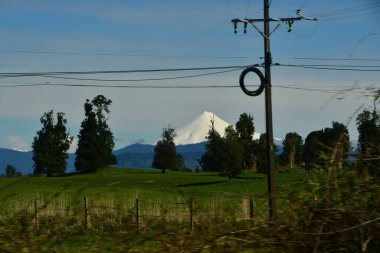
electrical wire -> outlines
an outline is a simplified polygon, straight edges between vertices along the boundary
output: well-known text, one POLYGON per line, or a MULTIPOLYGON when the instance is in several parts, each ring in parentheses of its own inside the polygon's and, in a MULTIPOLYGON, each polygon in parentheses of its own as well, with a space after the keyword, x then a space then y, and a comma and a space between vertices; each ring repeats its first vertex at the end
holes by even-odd
POLYGON ((150 54, 129 54, 107 53, 100 53, 80 52, 76 52, 54 51, 36 51, 30 50, 32 51, 24 50, 0 50, 0 53, 4 53, 25 54, 37 54, 50 55, 48 54, 57 55, 72 55, 77 56, 75 55, 92 56, 108 56, 131 57, 141 57, 164 58, 199 58, 222 59, 244 59, 261 58, 258 56, 254 56, 250 57, 246 56, 224 56, 202 55, 172 55, 150 54))
POLYGON ((299 65, 295 65, 298 66, 317 67, 342 67, 347 68, 345 67, 358 68, 380 68, 380 65, 351 65, 333 64, 303 64, 299 65))
MULTIPOLYGON (((147 57, 170 58, 199 58, 232 59, 264 59, 260 56, 224 56, 202 55, 193 55, 195 56, 187 55, 167 55, 145 54, 127 54, 105 53, 100 53, 78 52, 51 51, 38 51, 16 50, 0 50, 0 53, 6 53, 29 54, 46 54, 69 55, 76 55, 99 56, 115 56, 138 57, 147 57)), ((282 59, 305 60, 311 60, 332 61, 380 61, 380 59, 360 58, 334 58, 312 57, 275 57, 275 59, 282 59)))
POLYGON ((86 78, 81 78, 67 77, 48 75, 43 75, 43 77, 45 77, 57 79, 76 80, 83 81, 91 81, 112 82, 134 82, 153 81, 174 80, 191 78, 208 76, 215 75, 232 72, 239 70, 243 69, 242 68, 239 68, 235 69, 216 72, 201 74, 194 75, 180 76, 173 77, 153 78, 133 79, 106 79, 86 78))
MULTIPOLYGON (((380 69, 361 69, 357 67, 346 67, 342 65, 341 67, 329 67, 329 65, 302 65, 288 64, 284 64, 276 63, 271 66, 291 67, 296 68, 312 69, 321 70, 341 71, 347 71, 366 72, 380 72, 380 69)), ((375 67, 379 67, 377 66, 372 66, 375 67)), ((340 65, 335 65, 338 66, 340 65)))
POLYGON ((45 72, 17 72, 19 73, 13 72, 4 73, 6 72, 0 72, 0 77, 16 77, 39 76, 45 76, 49 75, 53 76, 62 75, 82 75, 105 74, 114 74, 137 73, 141 73, 164 72, 169 72, 188 71, 211 70, 234 69, 242 69, 250 66, 218 66, 214 67, 204 67, 182 68, 177 68, 155 69, 151 69, 129 70, 109 70, 87 71, 67 71, 45 72))
POLYGON ((98 88, 122 88, 145 89, 198 89, 219 88, 240 88, 239 84, 233 85, 194 85, 178 86, 158 85, 160 86, 154 85, 107 85, 85 84, 81 84, 59 83, 52 83, 48 82, 46 83, 27 83, 12 85, 0 85, 0 88, 4 88, 37 87, 59 87, 57 86, 66 87, 75 87, 98 88))
POLYGON ((274 58, 277 59, 296 60, 303 60, 328 61, 359 61, 376 62, 380 62, 380 59, 361 58, 332 58, 314 57, 278 57, 274 58))
POLYGON ((338 9, 321 13, 317 13, 307 15, 310 16, 316 17, 315 16, 319 17, 323 17, 336 15, 340 13, 353 12, 362 10, 364 7, 364 9, 373 8, 379 7, 380 5, 379 3, 369 3, 371 4, 366 4, 348 8, 338 9))
POLYGON ((317 17, 319 22, 320 21, 331 21, 343 19, 346 19, 360 16, 372 14, 380 12, 380 4, 378 3, 371 3, 369 4, 361 5, 354 7, 339 9, 334 10, 322 13, 318 13, 307 15, 310 16, 317 17))
POLYGON ((319 21, 323 22, 327 21, 331 21, 345 19, 361 16, 367 15, 371 14, 380 13, 380 8, 379 10, 371 12, 364 13, 353 15, 346 16, 333 18, 323 19, 319 19, 319 21))
MULTIPOLYGON (((217 89, 236 88, 240 89, 240 86, 238 84, 232 85, 183 85, 185 86, 175 85, 172 86, 168 85, 106 85, 88 84, 66 83, 52 83, 48 82, 44 83, 18 82, 12 82, 17 85, 0 85, 0 88, 17 88, 40 87, 46 88, 51 87, 59 87, 94 88, 116 88, 139 89, 217 89)), ((356 86, 352 87, 348 86, 317 86, 317 88, 312 86, 302 85, 284 85, 274 84, 273 88, 287 89, 301 91, 314 92, 332 94, 343 94, 347 93, 354 94, 363 94, 364 91, 368 92, 372 92, 378 88, 372 87, 374 86, 362 87, 356 86), (341 87, 343 89, 337 89, 341 87)), ((247 87, 257 87, 257 85, 247 85, 247 87)))
POLYGON ((332 89, 312 88, 307 88, 306 86, 302 87, 291 86, 285 85, 274 85, 273 88, 292 89, 292 90, 307 91, 313 92, 328 93, 336 94, 351 93, 361 94, 364 92, 361 90, 368 91, 367 88, 361 87, 355 87, 340 89, 332 89))

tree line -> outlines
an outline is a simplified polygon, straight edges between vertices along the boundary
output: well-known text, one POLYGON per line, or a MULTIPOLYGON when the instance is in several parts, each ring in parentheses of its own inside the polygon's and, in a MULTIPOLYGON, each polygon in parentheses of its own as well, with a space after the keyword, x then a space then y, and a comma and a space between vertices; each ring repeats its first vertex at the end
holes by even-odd
MULTIPOLYGON (((310 172, 322 172, 334 167, 341 168, 351 166, 356 168, 365 175, 378 176, 380 163, 380 114, 375 110, 364 109, 356 118, 356 123, 359 135, 358 145, 356 148, 351 146, 348 129, 344 124, 337 122, 332 122, 332 126, 319 130, 310 132, 304 140, 297 132, 288 132, 282 142, 282 152, 276 156, 277 168, 284 169, 300 169, 310 172)), ((267 172, 266 134, 261 134, 259 140, 254 140, 253 136, 255 132, 254 119, 252 115, 243 112, 235 125, 226 127, 224 137, 215 130, 214 119, 210 119, 210 128, 206 137, 205 152, 199 161, 202 171, 217 172, 230 178, 238 175, 245 171, 267 172)), ((176 134, 174 129, 169 126, 163 129, 162 138, 156 145, 152 167, 161 169, 164 174, 166 169, 179 171, 186 170, 182 157, 176 151, 174 140, 176 134)))
MULTIPOLYGON (((349 155, 353 148, 350 143, 349 134, 346 126, 342 123, 332 122, 332 126, 309 133, 305 140, 296 132, 288 132, 282 142, 282 151, 276 158, 277 168, 301 169, 311 172, 322 171, 334 167, 356 166, 359 171, 366 175, 378 175, 380 162, 380 116, 376 109, 372 110, 365 109, 356 117, 356 123, 359 135, 358 145, 351 161, 349 155)), ((224 176, 232 177, 240 174, 244 171, 266 172, 267 166, 266 143, 266 134, 261 134, 259 140, 254 140, 253 136, 255 132, 254 119, 252 115, 243 112, 234 126, 230 125, 226 129, 223 137, 214 128, 214 119, 210 119, 210 128, 206 137, 205 152, 199 160, 199 165, 203 171, 218 172, 224 176)), ((117 164, 117 159, 112 153, 114 146, 114 137, 107 122, 110 112, 111 101, 101 94, 91 100, 87 99, 84 104, 85 117, 81 124, 81 128, 78 137, 75 165, 76 171, 95 171, 108 165, 117 164)), ((63 112, 57 112, 55 118, 53 110, 43 114, 40 120, 42 127, 37 133, 32 144, 34 166, 33 175, 38 176, 51 176, 65 174, 69 149, 74 139, 66 127, 67 121, 63 112)), ((160 169, 164 174, 166 170, 183 171, 188 171, 181 155, 177 154, 174 140, 176 136, 175 129, 169 126, 163 129, 160 140, 156 143, 152 167, 160 169)), ((12 177, 21 175, 11 164, 6 167, 6 175, 12 177)))
MULTIPOLYGON (((81 124, 81 128, 78 137, 78 145, 75 153, 76 155, 75 165, 76 171, 95 171, 108 165, 117 163, 116 157, 112 153, 114 146, 114 137, 107 123, 110 105, 113 102, 102 95, 99 95, 91 100, 86 99, 84 106, 85 117, 81 124)), ((66 169, 68 155, 68 151, 74 139, 70 134, 66 126, 67 122, 65 118, 65 114, 61 112, 56 113, 56 120, 52 109, 51 111, 44 113, 40 120, 42 127, 37 133, 32 144, 34 167, 33 175, 40 176, 44 175, 49 176, 64 174, 66 169)))

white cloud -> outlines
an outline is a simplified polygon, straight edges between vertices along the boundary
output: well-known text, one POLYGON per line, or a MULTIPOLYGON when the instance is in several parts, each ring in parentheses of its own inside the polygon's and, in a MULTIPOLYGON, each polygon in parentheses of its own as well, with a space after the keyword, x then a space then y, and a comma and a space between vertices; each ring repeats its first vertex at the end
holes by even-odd
POLYGON ((30 148, 27 141, 24 139, 18 136, 7 136, 7 140, 6 147, 17 150, 21 150, 23 151, 30 150, 30 148))
POLYGON ((75 153, 76 150, 78 146, 78 142, 76 138, 73 138, 73 142, 72 142, 68 151, 70 153, 75 153))

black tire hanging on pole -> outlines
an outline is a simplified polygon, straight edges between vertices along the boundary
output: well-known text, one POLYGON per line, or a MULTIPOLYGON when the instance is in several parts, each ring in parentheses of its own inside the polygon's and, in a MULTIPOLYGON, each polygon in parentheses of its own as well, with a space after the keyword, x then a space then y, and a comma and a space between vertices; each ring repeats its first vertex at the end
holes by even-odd
POLYGON ((249 96, 258 96, 264 91, 266 83, 265 80, 265 78, 261 71, 255 67, 251 67, 246 69, 241 73, 239 81, 240 86, 244 93, 249 96), (253 72, 259 77, 260 81, 260 85, 258 89, 253 91, 247 89, 244 82, 245 77, 249 72, 253 72))

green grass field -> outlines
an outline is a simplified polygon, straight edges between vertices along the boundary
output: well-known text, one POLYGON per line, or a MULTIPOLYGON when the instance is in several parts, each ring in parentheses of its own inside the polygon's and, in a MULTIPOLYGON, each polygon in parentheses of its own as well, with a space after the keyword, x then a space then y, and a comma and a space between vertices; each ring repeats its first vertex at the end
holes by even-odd
MULTIPOLYGON (((95 194, 113 194, 120 195, 136 193, 136 191, 143 193, 149 192, 163 194, 183 194, 188 195, 195 194, 203 196, 207 196, 219 193, 226 193, 243 194, 256 193, 261 194, 266 191, 266 175, 253 173, 240 176, 229 180, 214 173, 168 172, 164 174, 157 170, 118 169, 108 168, 99 171, 95 173, 83 174, 75 174, 59 177, 53 177, 49 178, 43 177, 5 178, 0 178, 0 200, 10 194, 14 194, 16 198, 21 195, 43 195, 58 191, 63 191, 70 194, 92 195, 95 194)), ((301 181, 305 179, 307 175, 300 173, 286 173, 282 174, 277 174, 277 181, 279 186, 301 181)))
POLYGON ((276 173, 276 194, 278 215, 275 221, 268 220, 266 175, 257 173, 244 174, 230 180, 215 173, 196 173, 170 172, 163 174, 156 170, 141 170, 108 168, 95 173, 70 175, 48 178, 44 177, 0 178, 0 252, 214 252, 256 252, 302 252, 324 252, 330 248, 338 249, 345 248, 354 253, 367 243, 370 253, 379 246, 378 212, 379 202, 378 195, 379 189, 377 181, 360 177, 353 171, 338 171, 330 175, 324 174, 316 176, 296 172, 276 173), (250 219, 250 214, 249 195, 254 196, 254 218, 250 219))
MULTIPOLYGON (((12 231, 16 234, 14 243, 7 244, 7 238, 0 238, 0 246, 9 247, 9 252, 24 251, 19 245, 25 246, 28 252, 49 251, 56 248, 56 252, 79 252, 85 250, 93 251, 97 247, 102 248, 98 252, 110 250, 123 252, 131 247, 131 242, 137 243, 141 240, 145 242, 137 247, 137 252, 152 251, 159 243, 151 239, 144 241, 155 231, 170 231, 174 228, 186 232, 189 228, 190 212, 195 226, 200 230, 229 221, 238 221, 249 217, 249 207, 248 196, 253 194, 255 203, 255 219, 267 219, 267 182, 265 174, 251 173, 230 180, 215 173, 200 173, 168 172, 164 174, 157 170, 115 169, 108 168, 95 173, 83 174, 75 174, 59 177, 50 177, 0 178, 0 224, 4 225, 6 231, 12 231), (136 217, 136 199, 139 200, 139 226, 143 233, 135 234, 137 224, 136 217), (121 249, 117 246, 125 237, 130 238, 127 244, 124 240, 121 249), (84 210, 84 201, 85 196, 87 200, 87 211, 84 210), (79 238, 71 235, 71 231, 80 234, 79 238), (85 211, 88 216, 88 222, 86 224, 85 211), (23 241, 31 241, 32 246, 29 245, 23 241), (67 238, 63 240, 61 236, 66 234, 67 238), (54 238, 51 242, 46 237, 54 238)), ((299 187, 309 175, 293 173, 277 174, 278 189, 285 189, 292 185, 299 187)))
MULTIPOLYGON (((0 209, 6 209, 11 202, 13 208, 36 200, 49 200, 60 199, 64 201, 81 202, 85 196, 90 200, 121 202, 134 200, 138 198, 143 201, 158 202, 164 202, 193 197, 207 203, 211 200, 224 198, 229 199, 233 202, 240 201, 241 197, 252 194, 259 200, 265 199, 267 188, 266 174, 251 173, 229 180, 214 173, 198 173, 170 172, 163 174, 156 170, 140 170, 107 168, 96 173, 84 174, 76 174, 65 176, 48 178, 44 177, 0 178, 0 209)), ((279 189, 302 182, 308 177, 304 174, 286 173, 277 175, 277 184, 279 189)))

